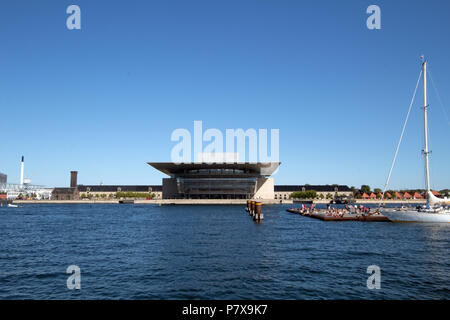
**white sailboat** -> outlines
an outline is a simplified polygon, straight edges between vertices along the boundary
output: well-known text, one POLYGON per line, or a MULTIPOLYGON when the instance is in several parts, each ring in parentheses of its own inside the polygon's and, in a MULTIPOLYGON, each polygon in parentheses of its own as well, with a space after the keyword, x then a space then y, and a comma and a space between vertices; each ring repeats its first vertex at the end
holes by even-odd
MULTIPOLYGON (((445 223, 450 223, 450 210, 448 206, 450 203, 450 198, 438 198, 434 196, 430 189, 429 166, 428 134, 428 129, 427 110, 428 106, 427 99, 427 61, 425 60, 422 65, 423 82, 424 92, 424 138, 425 142, 423 151, 425 158, 425 171, 426 175, 425 180, 427 201, 426 206, 419 206, 415 209, 393 208, 385 208, 381 210, 382 214, 386 216, 390 220, 394 222, 422 222, 445 223)), ((388 181, 389 179, 390 174, 389 172, 388 181)))

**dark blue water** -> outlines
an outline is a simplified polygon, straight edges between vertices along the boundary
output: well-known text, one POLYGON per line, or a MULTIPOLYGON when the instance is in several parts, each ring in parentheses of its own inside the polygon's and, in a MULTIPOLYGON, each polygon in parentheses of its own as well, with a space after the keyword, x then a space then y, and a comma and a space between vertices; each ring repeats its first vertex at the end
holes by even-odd
POLYGON ((129 205, 23 205, 18 208, 0 208, 0 299, 259 299, 450 299, 450 226, 442 225, 348 222, 325 222, 284 212, 288 206, 278 205, 264 207, 265 220, 260 224, 255 224, 241 206, 176 206, 129 205), (366 285, 368 265, 378 265, 381 269, 381 290, 369 290, 366 285), (69 290, 66 286, 68 265, 78 265, 81 270, 81 290, 69 290))

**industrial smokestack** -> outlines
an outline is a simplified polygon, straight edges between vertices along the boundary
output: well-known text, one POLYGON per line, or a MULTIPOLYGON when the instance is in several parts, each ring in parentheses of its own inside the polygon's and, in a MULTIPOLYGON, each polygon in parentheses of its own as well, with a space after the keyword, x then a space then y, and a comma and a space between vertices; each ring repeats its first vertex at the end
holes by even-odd
POLYGON ((20 187, 23 188, 24 178, 24 156, 22 156, 21 163, 20 181, 20 187))
POLYGON ((76 188, 77 186, 77 173, 79 172, 75 171, 71 171, 71 175, 70 186, 72 188, 76 188))

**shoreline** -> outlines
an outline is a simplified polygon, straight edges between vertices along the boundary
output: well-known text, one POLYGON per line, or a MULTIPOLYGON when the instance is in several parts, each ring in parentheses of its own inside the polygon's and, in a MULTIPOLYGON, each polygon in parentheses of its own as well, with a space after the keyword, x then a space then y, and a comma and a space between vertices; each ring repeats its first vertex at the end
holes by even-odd
MULTIPOLYGON (((123 204, 142 204, 165 205, 246 205, 247 201, 246 199, 165 199, 153 200, 126 199, 122 200, 14 200, 13 204, 120 204, 120 201, 131 201, 123 204)), ((279 200, 267 199, 253 200, 264 204, 280 204, 279 200)), ((293 204, 292 200, 283 200, 283 204, 293 204)))
MULTIPOLYGON (((170 199, 148 200, 138 200, 140 199, 133 200, 123 199, 126 201, 134 201, 134 204, 172 205, 246 205, 248 199, 170 199)), ((15 200, 11 203, 18 204, 119 204, 119 200, 15 200)), ((378 200, 365 200, 359 199, 354 202, 356 204, 378 204, 382 203, 391 204, 423 204, 427 201, 418 199, 402 200, 388 200, 384 201, 378 200)), ((292 199, 282 201, 275 199, 257 199, 251 201, 257 201, 263 204, 295 204, 299 205, 303 202, 299 201, 294 202, 292 199)), ((314 200, 314 204, 328 204, 330 200, 314 200)), ((305 204, 308 200, 304 200, 305 204)))

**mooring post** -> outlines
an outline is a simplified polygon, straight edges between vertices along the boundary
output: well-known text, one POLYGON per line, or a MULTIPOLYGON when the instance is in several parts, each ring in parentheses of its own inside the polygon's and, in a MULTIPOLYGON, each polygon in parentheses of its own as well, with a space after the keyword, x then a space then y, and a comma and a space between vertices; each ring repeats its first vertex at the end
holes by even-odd
POLYGON ((260 202, 256 202, 255 205, 255 212, 254 219, 255 221, 259 221, 263 220, 262 207, 262 203, 260 202))
POLYGON ((254 215, 255 209, 255 201, 251 201, 251 205, 249 214, 252 216, 254 215))
POLYGON ((251 205, 251 201, 249 200, 247 200, 247 204, 245 210, 248 212, 250 212, 251 205))

